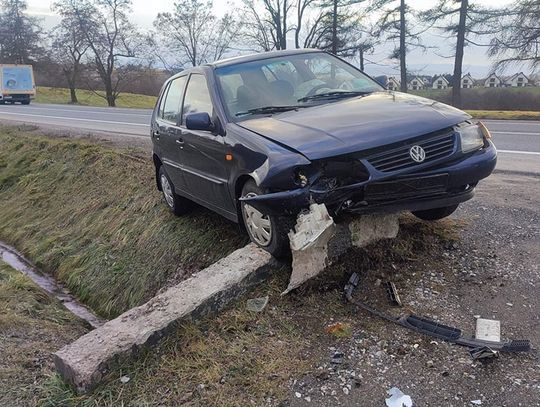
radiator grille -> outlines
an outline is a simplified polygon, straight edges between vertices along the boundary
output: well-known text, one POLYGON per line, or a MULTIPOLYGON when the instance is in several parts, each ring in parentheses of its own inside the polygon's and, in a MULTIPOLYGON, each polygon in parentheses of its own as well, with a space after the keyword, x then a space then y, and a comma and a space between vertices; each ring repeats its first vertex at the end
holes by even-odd
POLYGON ((410 148, 415 145, 419 145, 424 149, 426 154, 425 159, 422 164, 434 161, 448 156, 452 154, 454 150, 455 140, 455 136, 454 131, 428 139, 409 144, 367 157, 368 162, 377 170, 383 172, 390 172, 410 168, 419 164, 412 159, 409 153, 410 148))

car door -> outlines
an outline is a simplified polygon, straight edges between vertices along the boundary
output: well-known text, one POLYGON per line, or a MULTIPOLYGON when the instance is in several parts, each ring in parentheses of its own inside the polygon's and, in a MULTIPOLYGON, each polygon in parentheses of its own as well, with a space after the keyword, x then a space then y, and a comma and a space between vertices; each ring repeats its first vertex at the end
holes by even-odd
POLYGON ((166 172, 172 180, 174 187, 177 192, 184 191, 188 188, 182 169, 182 146, 183 148, 181 121, 181 107, 187 76, 181 76, 171 81, 164 94, 163 100, 160 103, 156 119, 156 128, 153 129, 153 136, 160 146, 160 158, 164 165, 166 172))
MULTIPOLYGON (((231 212, 235 212, 228 188, 228 168, 226 158, 227 151, 224 137, 209 131, 190 130, 183 126, 184 155, 182 164, 189 193, 210 205, 231 212)), ((207 112, 212 118, 214 110, 206 79, 203 74, 193 73, 190 77, 186 88, 182 110, 183 118, 182 122, 185 123, 185 117, 189 114, 207 112)))

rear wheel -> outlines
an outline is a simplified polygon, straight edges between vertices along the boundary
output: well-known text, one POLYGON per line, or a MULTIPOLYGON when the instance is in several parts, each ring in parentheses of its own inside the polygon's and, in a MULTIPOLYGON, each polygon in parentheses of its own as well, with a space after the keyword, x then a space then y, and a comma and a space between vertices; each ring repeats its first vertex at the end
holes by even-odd
MULTIPOLYGON (((243 202, 241 204, 242 219, 251 241, 277 258, 282 258, 288 256, 290 252, 288 233, 294 225, 294 219, 290 217, 284 217, 266 214, 260 211, 247 203, 243 202)), ((242 190, 242 197, 253 197, 266 193, 256 185, 254 181, 248 181, 244 186, 242 190)))
POLYGON ((30 104, 30 100, 24 100, 26 101, 22 101, 21 104, 24 105, 29 105, 30 104))
POLYGON ((447 207, 435 208, 427 210, 419 211, 412 211, 413 215, 423 220, 430 221, 440 220, 449 216, 456 211, 459 205, 457 203, 456 205, 448 206, 447 207))
POLYGON ((191 202, 187 199, 178 195, 174 191, 174 187, 172 182, 166 173, 163 164, 159 169, 159 180, 163 195, 165 201, 170 210, 177 216, 182 215, 189 211, 191 202))

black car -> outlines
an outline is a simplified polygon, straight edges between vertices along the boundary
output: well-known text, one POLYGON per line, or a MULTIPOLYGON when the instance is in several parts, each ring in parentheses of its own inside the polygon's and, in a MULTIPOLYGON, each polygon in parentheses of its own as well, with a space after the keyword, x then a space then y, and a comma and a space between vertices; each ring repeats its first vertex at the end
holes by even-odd
POLYGON ((471 198, 478 181, 488 176, 496 165, 496 151, 487 129, 464 112, 444 104, 424 98, 387 90, 352 65, 330 54, 315 50, 296 50, 264 53, 224 60, 186 70, 170 78, 163 87, 152 117, 151 131, 157 184, 171 210, 178 215, 185 213, 193 201, 245 226, 252 241, 275 255, 281 255, 288 250, 288 233, 297 214, 311 203, 325 203, 331 214, 410 211, 422 219, 434 220, 449 216, 460 203, 471 198))

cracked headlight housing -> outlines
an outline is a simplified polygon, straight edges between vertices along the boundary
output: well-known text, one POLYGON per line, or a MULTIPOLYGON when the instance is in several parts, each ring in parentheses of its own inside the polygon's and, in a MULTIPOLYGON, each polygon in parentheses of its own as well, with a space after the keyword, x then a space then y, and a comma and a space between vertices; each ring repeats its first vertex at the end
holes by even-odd
POLYGON ((461 152, 466 153, 476 150, 480 148, 484 145, 484 137, 486 137, 486 132, 490 134, 482 123, 474 124, 467 122, 458 125, 455 129, 460 136, 461 146, 461 152))

